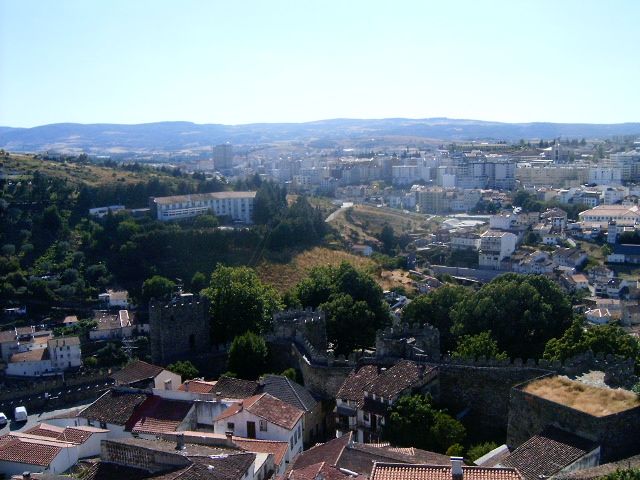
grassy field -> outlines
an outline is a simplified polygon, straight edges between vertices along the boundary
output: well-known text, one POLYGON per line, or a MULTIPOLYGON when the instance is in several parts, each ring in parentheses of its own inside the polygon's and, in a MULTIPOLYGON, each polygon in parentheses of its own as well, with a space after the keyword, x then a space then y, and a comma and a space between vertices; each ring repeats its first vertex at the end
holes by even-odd
POLYGON ((596 416, 604 416, 634 408, 640 405, 640 397, 628 391, 593 387, 588 385, 561 377, 548 377, 533 382, 526 386, 524 391, 587 413, 596 416))
POLYGON ((306 277, 313 267, 327 265, 336 266, 344 261, 349 262, 357 268, 362 269, 371 274, 383 290, 389 290, 393 288, 402 286, 409 291, 413 290, 408 272, 400 270, 387 271, 382 269, 372 260, 366 257, 355 255, 345 251, 329 249, 325 247, 314 247, 316 248, 299 253, 285 263, 280 263, 263 259, 255 268, 262 281, 272 284, 280 293, 286 292, 306 277))
POLYGON ((36 171, 46 176, 65 179, 69 182, 76 184, 86 184, 90 186, 95 186, 119 183, 124 184, 131 184, 143 182, 155 177, 174 178, 159 172, 131 172, 88 164, 80 164, 39 159, 31 155, 11 154, 7 157, 0 158, 0 165, 5 174, 16 177, 33 175, 36 171))
POLYGON ((354 241, 365 242, 376 242, 376 237, 382 230, 385 225, 389 225, 396 235, 411 233, 427 233, 437 228, 438 222, 434 218, 427 216, 384 207, 378 207, 367 205, 356 205, 340 212, 331 222, 344 238, 354 241))

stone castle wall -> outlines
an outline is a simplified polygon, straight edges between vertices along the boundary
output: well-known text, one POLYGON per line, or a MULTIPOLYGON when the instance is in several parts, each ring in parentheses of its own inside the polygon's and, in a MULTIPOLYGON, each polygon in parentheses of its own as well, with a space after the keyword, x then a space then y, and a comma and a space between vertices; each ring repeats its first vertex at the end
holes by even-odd
POLYGON ((593 441, 601 445, 601 463, 617 460, 636 454, 640 451, 640 444, 637 439, 640 431, 640 406, 619 413, 598 417, 537 396, 524 391, 522 385, 515 388, 511 389, 508 420, 507 443, 508 447, 517 447, 532 436, 543 430, 546 426, 551 425, 593 441))

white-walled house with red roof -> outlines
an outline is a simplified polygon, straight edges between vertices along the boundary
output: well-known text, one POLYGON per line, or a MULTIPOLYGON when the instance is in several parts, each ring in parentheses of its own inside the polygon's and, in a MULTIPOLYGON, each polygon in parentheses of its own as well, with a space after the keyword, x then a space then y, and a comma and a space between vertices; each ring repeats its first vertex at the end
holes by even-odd
POLYGON ((293 406, 266 393, 262 393, 232 404, 213 420, 214 432, 220 434, 232 431, 234 436, 264 440, 274 440, 288 442, 289 448, 285 461, 289 461, 303 450, 304 411, 293 406))

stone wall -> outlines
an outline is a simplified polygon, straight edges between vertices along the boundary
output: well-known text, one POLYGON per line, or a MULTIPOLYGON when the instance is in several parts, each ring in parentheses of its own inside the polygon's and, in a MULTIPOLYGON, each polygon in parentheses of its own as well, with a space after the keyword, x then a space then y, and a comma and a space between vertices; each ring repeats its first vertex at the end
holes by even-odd
POLYGON ((164 365, 172 361, 209 352, 211 348, 211 337, 209 315, 209 303, 206 297, 192 296, 180 296, 167 303, 152 301, 149 307, 150 340, 152 363, 164 365))
POLYGON ((189 460, 178 453, 169 453, 145 448, 141 446, 125 444, 116 441, 104 440, 101 443, 101 460, 107 462, 144 469, 150 472, 156 472, 165 470, 170 467, 182 467, 190 464, 189 460))
POLYGON ((326 331, 326 322, 325 313, 319 310, 307 309, 303 310, 299 309, 291 309, 284 311, 278 312, 273 315, 273 330, 272 334, 275 338, 282 339, 298 337, 302 337, 308 341, 315 349, 322 351, 326 351, 328 345, 326 331))
POLYGON ((303 377, 305 387, 315 394, 327 399, 334 398, 344 381, 354 368, 354 362, 346 362, 343 364, 333 364, 329 365, 315 364, 311 363, 298 348, 295 344, 292 344, 292 355, 296 360, 303 377))
POLYGON ((617 460, 636 454, 640 452, 640 444, 638 434, 640 430, 640 406, 619 413, 598 417, 540 397, 523 391, 524 383, 511 390, 509 406, 509 417, 507 435, 507 446, 512 447, 517 447, 533 435, 537 434, 549 425, 565 430, 595 442, 601 445, 601 463, 617 460))

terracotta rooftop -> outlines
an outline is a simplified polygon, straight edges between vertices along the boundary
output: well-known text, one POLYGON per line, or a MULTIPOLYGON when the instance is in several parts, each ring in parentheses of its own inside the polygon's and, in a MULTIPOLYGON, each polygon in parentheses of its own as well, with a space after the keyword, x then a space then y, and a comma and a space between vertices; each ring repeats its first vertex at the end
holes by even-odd
POLYGON ((177 427, 182 423, 192 407, 192 403, 183 401, 173 400, 168 400, 154 395, 148 397, 140 406, 136 408, 126 425, 125 430, 135 433, 145 433, 156 434, 176 431, 177 427))
POLYGON ((19 435, 8 434, 0 438, 0 461, 3 461, 42 466, 49 466, 58 454, 69 445, 58 442, 45 439, 40 440, 18 436, 19 435))
POLYGON ((5 331, 0 331, 0 343, 15 341, 16 339, 16 335, 15 330, 3 330, 5 331))
POLYGON ((375 462, 398 462, 410 464, 424 463, 433 464, 449 464, 451 458, 444 455, 415 448, 403 448, 393 447, 388 444, 365 444, 352 441, 354 435, 350 432, 343 436, 313 447, 297 456, 292 466, 292 470, 303 469, 324 462, 329 465, 335 465, 363 475, 369 476, 375 462))
MULTIPOLYGON (((376 463, 371 474, 370 480, 452 480, 451 466, 426 465, 410 464, 376 463)), ((479 467, 477 466, 462 466, 463 480, 522 480, 521 476, 515 469, 511 468, 479 467)))
POLYGON ((59 347, 68 346, 80 345, 80 340, 78 336, 69 336, 65 337, 60 337, 53 339, 49 339, 48 344, 49 348, 55 348, 59 347))
POLYGON ((517 448, 509 455, 500 462, 503 466, 516 468, 522 475, 525 480, 537 480, 542 477, 551 477, 596 448, 597 444, 553 427, 549 427, 541 433, 532 437, 517 448))
POLYGON ((352 479, 364 480, 366 477, 359 475, 355 477, 342 471, 337 467, 324 462, 310 465, 300 469, 290 471, 287 475, 287 480, 316 480, 319 478, 326 480, 343 480, 347 478, 352 479))
POLYGON ((43 361, 49 359, 49 354, 48 349, 44 348, 38 348, 31 350, 27 351, 13 354, 10 359, 10 363, 33 362, 43 361))
POLYGON ((219 394, 220 392, 221 398, 242 399, 250 397, 256 394, 258 390, 258 382, 233 378, 231 377, 221 376, 216 383, 216 387, 214 393, 219 394))
POLYGON ((146 400, 147 394, 131 391, 132 392, 111 389, 104 394, 93 403, 79 413, 78 417, 84 418, 91 420, 124 426, 129 420, 133 414, 136 408, 146 400))
POLYGON ((274 424, 290 430, 294 428, 296 424, 303 415, 304 411, 290 405, 266 393, 253 396, 239 402, 231 405, 217 417, 214 421, 219 421, 237 414, 243 409, 274 424))
POLYGON ((41 423, 25 431, 24 433, 57 440, 69 442, 76 444, 80 444, 84 443, 95 433, 106 433, 108 430, 91 427, 80 426, 78 427, 60 427, 41 423))
POLYGON ((120 370, 112 374, 111 378, 115 380, 117 384, 125 385, 139 382, 140 381, 154 378, 165 369, 162 367, 150 364, 140 360, 135 360, 120 370))
POLYGON ((365 388, 377 378, 378 374, 377 366, 373 365, 364 365, 357 370, 349 374, 343 383, 336 395, 336 398, 361 403, 363 402, 365 388))
POLYGON ((394 397, 404 390, 413 386, 421 382, 425 375, 431 371, 434 367, 427 367, 408 360, 401 360, 393 366, 380 374, 365 390, 369 393, 387 399, 394 397))
POLYGON ((185 381, 178 389, 182 391, 186 391, 194 393, 206 394, 215 392, 215 388, 216 382, 209 382, 201 380, 194 379, 185 381))
POLYGON ((288 442, 271 440, 264 440, 250 439, 239 437, 233 437, 232 442, 241 449, 248 452, 259 453, 269 453, 274 455, 274 461, 276 465, 280 465, 284 459, 289 446, 288 442))

